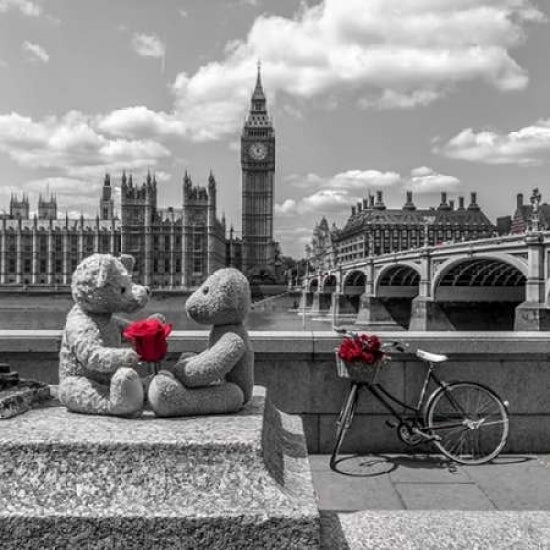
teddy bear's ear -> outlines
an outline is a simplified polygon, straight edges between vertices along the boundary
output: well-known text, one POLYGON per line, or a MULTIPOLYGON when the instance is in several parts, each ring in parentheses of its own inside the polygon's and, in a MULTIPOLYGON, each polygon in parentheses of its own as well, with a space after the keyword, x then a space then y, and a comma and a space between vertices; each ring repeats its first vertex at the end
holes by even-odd
POLYGON ((97 279, 97 287, 100 288, 106 284, 110 277, 113 258, 107 254, 100 258, 100 262, 97 279))
POLYGON ((120 261, 131 276, 135 262, 134 256, 126 254, 122 254, 120 257, 120 261))

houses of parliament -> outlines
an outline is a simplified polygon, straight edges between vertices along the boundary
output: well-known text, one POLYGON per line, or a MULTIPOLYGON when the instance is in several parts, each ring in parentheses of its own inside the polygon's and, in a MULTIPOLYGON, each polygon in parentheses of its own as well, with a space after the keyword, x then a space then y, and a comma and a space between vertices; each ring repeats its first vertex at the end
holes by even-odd
POLYGON ((252 280, 276 282, 278 246, 273 240, 273 195, 275 164, 275 133, 267 110, 259 66, 256 83, 252 94, 249 111, 241 135, 242 197, 242 235, 237 239, 232 227, 228 230, 224 216, 217 218, 217 182, 211 171, 205 186, 194 185, 187 171, 183 177, 181 208, 161 208, 157 206, 157 181, 149 172, 141 183, 134 182, 133 177, 123 172, 120 178, 120 217, 115 207, 113 188, 116 182, 106 173, 99 199, 99 211, 95 218, 59 218, 55 195, 39 196, 37 214, 31 217, 28 195, 12 195, 8 213, 2 215, 0 221, 0 286, 23 288, 62 288, 70 284, 73 271, 83 258, 93 253, 130 254, 135 258, 134 280, 154 288, 191 288, 200 285, 208 275, 222 267, 229 266, 238 268, 252 280))

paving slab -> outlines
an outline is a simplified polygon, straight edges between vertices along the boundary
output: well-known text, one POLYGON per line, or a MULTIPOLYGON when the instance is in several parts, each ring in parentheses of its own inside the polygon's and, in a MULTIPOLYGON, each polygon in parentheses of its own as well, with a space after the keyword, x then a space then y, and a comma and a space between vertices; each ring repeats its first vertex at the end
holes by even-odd
POLYGON ((457 484, 445 483, 431 483, 427 484, 421 483, 398 483, 393 486, 400 496, 405 508, 409 510, 495 510, 495 507, 491 501, 477 485, 461 483, 457 484))
POLYGON ((433 455, 400 455, 388 457, 397 467, 388 473, 392 482, 393 483, 474 483, 463 468, 440 457, 433 455))
POLYGON ((517 457, 501 456, 494 463, 472 467, 468 467, 463 470, 476 483, 491 500, 499 510, 550 510, 550 462, 547 457, 543 458, 529 456, 517 457))
POLYGON ((387 476, 365 477, 357 477, 344 475, 333 472, 324 472, 317 470, 314 474, 314 484, 318 501, 319 510, 350 511, 380 509, 394 510, 403 509, 403 505, 395 489, 387 476))

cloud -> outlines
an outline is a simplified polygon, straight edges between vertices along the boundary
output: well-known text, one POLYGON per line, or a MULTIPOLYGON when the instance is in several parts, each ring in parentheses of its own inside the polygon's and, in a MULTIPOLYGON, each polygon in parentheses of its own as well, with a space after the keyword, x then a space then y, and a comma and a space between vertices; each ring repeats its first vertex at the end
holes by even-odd
POLYGON ((165 54, 165 46, 161 40, 154 34, 134 33, 132 39, 132 47, 137 54, 144 57, 162 58, 165 54))
POLYGON ((186 129, 182 121, 167 113, 153 111, 144 106, 135 106, 116 110, 105 116, 101 116, 97 117, 98 128, 107 133, 118 136, 145 137, 153 135, 158 136, 166 136, 173 135, 180 136, 185 134, 186 129))
POLYGON ((179 8, 178 11, 179 15, 183 18, 187 18, 189 14, 188 13, 185 9, 181 8, 179 8))
POLYGON ((72 111, 61 117, 51 116, 39 121, 13 113, 6 115, 0 115, 0 151, 6 153, 10 158, 23 167, 61 170, 63 174, 71 177, 98 176, 106 170, 120 171, 124 169, 141 169, 156 165, 159 160, 170 156, 170 152, 161 144, 152 140, 135 140, 119 138, 110 138, 104 135, 95 127, 93 119, 77 111, 72 111))
POLYGON ((539 165, 550 162, 550 119, 543 119, 529 126, 507 133, 501 133, 486 130, 477 132, 470 128, 464 129, 444 144, 435 141, 433 151, 447 157, 452 158, 488 164, 514 164, 522 166, 539 165))
POLYGON ((326 0, 310 7, 304 4, 292 18, 262 15, 255 19, 246 39, 228 42, 223 59, 201 66, 194 74, 180 73, 174 82, 175 110, 186 122, 189 137, 196 141, 219 139, 237 130, 241 125, 256 60, 261 58, 266 88, 273 98, 282 92, 300 99, 318 98, 319 102, 355 101, 363 108, 408 108, 429 104, 464 82, 483 81, 503 92, 525 88, 528 82, 527 72, 509 55, 511 50, 525 41, 527 25, 545 20, 543 13, 528 0, 487 0, 441 1, 365 0, 326 0))
POLYGON ((405 177, 396 172, 391 171, 383 172, 376 170, 348 170, 329 177, 322 177, 313 173, 301 176, 294 174, 287 177, 286 182, 292 187, 310 193, 300 198, 288 198, 281 203, 275 205, 275 212, 279 217, 289 218, 299 215, 316 214, 321 212, 336 215, 349 214, 349 207, 376 190, 383 188, 405 188, 420 193, 430 193, 438 191, 456 189, 460 184, 460 180, 453 176, 438 173, 431 168, 424 166, 411 170, 410 176, 405 177))
POLYGON ((50 59, 50 56, 44 48, 38 44, 25 41, 22 46, 23 52, 27 54, 30 60, 40 61, 44 63, 48 63, 50 59))
POLYGON ((348 171, 337 174, 330 179, 325 185, 332 188, 354 190, 364 190, 368 187, 385 187, 393 185, 399 182, 401 178, 399 174, 395 172, 382 172, 375 170, 348 170, 348 171))
POLYGON ((425 193, 432 193, 456 189, 461 183, 459 179, 453 176, 441 174, 436 172, 431 168, 424 166, 411 170, 410 178, 405 182, 405 186, 410 190, 420 194, 425 193))
POLYGON ((0 0, 0 13, 4 13, 11 10, 18 11, 25 16, 36 17, 40 16, 42 14, 42 10, 41 6, 36 3, 29 0, 0 0))

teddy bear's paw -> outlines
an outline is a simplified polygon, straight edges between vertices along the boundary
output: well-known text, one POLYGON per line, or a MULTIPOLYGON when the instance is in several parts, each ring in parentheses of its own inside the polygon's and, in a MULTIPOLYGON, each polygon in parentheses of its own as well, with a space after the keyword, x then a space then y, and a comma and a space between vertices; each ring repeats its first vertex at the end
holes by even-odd
POLYGON ((144 406, 144 391, 142 383, 138 375, 133 369, 122 367, 116 371, 111 380, 110 393, 110 398, 111 414, 119 416, 128 416, 130 417, 139 416, 144 406))
POLYGON ((149 405, 156 415, 161 417, 180 416, 180 412, 185 406, 188 391, 176 378, 170 371, 162 370, 150 381, 147 398, 149 405))
POLYGON ((139 357, 137 353, 132 349, 126 348, 128 349, 121 349, 120 352, 120 363, 119 363, 122 367, 135 368, 138 366, 139 361, 139 357))

